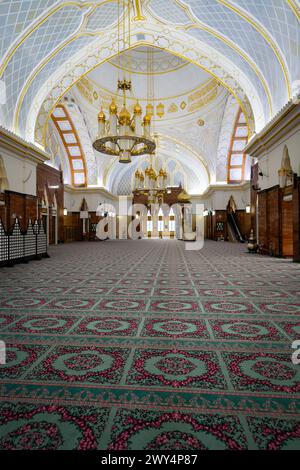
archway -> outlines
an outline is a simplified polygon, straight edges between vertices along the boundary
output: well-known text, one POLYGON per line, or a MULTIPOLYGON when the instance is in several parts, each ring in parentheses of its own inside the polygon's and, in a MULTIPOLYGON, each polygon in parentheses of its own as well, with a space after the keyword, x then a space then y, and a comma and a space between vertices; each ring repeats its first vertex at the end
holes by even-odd
MULTIPOLYGON (((250 133, 262 127, 265 123, 263 108, 255 88, 242 71, 233 76, 232 71, 238 68, 221 54, 206 46, 197 40, 191 42, 189 36, 183 38, 175 29, 168 34, 157 25, 152 25, 143 36, 143 40, 139 39, 138 26, 135 24, 136 33, 132 32, 132 49, 141 46, 149 46, 162 49, 191 63, 204 70, 214 77, 235 96, 246 117, 250 133), (183 46, 184 39, 188 45, 183 46), (239 76, 238 81, 234 76, 239 76)), ((103 36, 101 47, 84 57, 85 50, 74 59, 74 64, 67 72, 60 69, 54 76, 41 87, 32 103, 28 117, 25 133, 27 139, 31 141, 35 139, 37 143, 44 144, 45 130, 53 109, 65 93, 82 78, 94 69, 117 55, 117 39, 114 34, 103 36)), ((129 51, 126 48, 120 52, 129 51)))

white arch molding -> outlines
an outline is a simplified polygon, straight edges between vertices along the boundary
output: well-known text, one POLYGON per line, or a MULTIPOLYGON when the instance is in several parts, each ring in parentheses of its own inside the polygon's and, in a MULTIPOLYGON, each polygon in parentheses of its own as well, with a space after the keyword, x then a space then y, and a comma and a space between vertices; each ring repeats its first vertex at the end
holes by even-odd
MULTIPOLYGON (((178 56, 206 71, 214 77, 236 97, 247 119, 250 134, 257 132, 263 127, 266 121, 262 104, 255 88, 246 75, 223 55, 204 43, 172 28, 164 28, 158 24, 143 24, 141 30, 139 24, 134 25, 131 37, 131 47, 148 46, 156 47, 178 56)), ((47 123, 55 106, 67 91, 84 76, 97 67, 116 56, 118 52, 117 35, 114 31, 103 36, 101 42, 86 47, 50 77, 39 90, 31 106, 26 123, 25 138, 29 141, 44 145, 47 123)), ((120 51, 125 52, 128 48, 120 51)))

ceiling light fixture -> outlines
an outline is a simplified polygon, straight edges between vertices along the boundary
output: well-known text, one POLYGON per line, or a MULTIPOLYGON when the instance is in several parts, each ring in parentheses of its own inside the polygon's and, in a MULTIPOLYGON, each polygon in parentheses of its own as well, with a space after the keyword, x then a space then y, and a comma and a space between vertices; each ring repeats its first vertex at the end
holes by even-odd
MULTIPOLYGON (((144 118, 142 120, 142 109, 140 105, 137 101, 132 115, 127 108, 127 92, 132 93, 132 85, 131 76, 127 77, 123 68, 123 77, 118 79, 117 90, 123 94, 123 107, 119 113, 116 103, 113 99, 109 108, 109 120, 107 120, 102 107, 98 116, 98 134, 97 138, 93 144, 94 148, 101 153, 118 157, 120 163, 131 163, 131 156, 138 156, 147 154, 151 154, 155 151, 156 145, 154 140, 151 136, 151 120, 152 114, 148 104, 144 118)), ((129 57, 130 59, 131 37, 131 25, 130 0, 127 2, 123 1, 123 16, 118 25, 118 55, 120 59, 121 43, 124 50, 126 43, 129 50, 129 57), (126 20, 125 7, 127 7, 128 25, 126 20)), ((118 0, 118 7, 120 12, 120 6, 121 0, 118 0)))

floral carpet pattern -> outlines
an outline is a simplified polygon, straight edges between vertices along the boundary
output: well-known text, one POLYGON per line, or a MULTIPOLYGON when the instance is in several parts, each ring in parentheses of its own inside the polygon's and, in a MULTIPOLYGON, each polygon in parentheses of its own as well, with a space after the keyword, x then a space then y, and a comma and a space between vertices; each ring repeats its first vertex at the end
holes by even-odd
POLYGON ((6 364, 0 366, 0 449, 172 450, 235 449, 300 449, 300 366, 292 363, 292 342, 300 339, 300 266, 289 261, 247 254, 245 246, 219 242, 207 242, 201 251, 185 251, 184 243, 176 241, 119 241, 77 243, 50 248, 51 258, 0 270, 0 339, 6 343, 6 364))

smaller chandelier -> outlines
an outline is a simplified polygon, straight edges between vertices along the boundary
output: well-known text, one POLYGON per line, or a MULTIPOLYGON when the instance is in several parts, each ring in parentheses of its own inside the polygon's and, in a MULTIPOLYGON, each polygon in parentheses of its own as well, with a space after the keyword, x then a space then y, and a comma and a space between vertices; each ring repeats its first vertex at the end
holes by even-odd
POLYGON ((139 194, 148 195, 148 204, 154 203, 160 200, 163 200, 163 196, 167 193, 167 183, 168 175, 166 171, 161 168, 157 174, 151 163, 150 167, 147 167, 144 173, 138 170, 135 173, 134 193, 139 194))
POLYGON ((138 101, 135 105, 132 116, 126 106, 126 91, 132 91, 132 86, 131 81, 124 80, 118 80, 118 89, 123 91, 124 99, 123 107, 119 113, 115 102, 113 98, 109 110, 110 115, 108 122, 102 108, 98 116, 98 136, 93 146, 96 150, 104 154, 119 157, 119 163, 131 163, 131 156, 138 156, 146 154, 152 154, 155 150, 156 146, 155 142, 151 137, 151 115, 147 112, 142 120, 142 109, 138 101))

